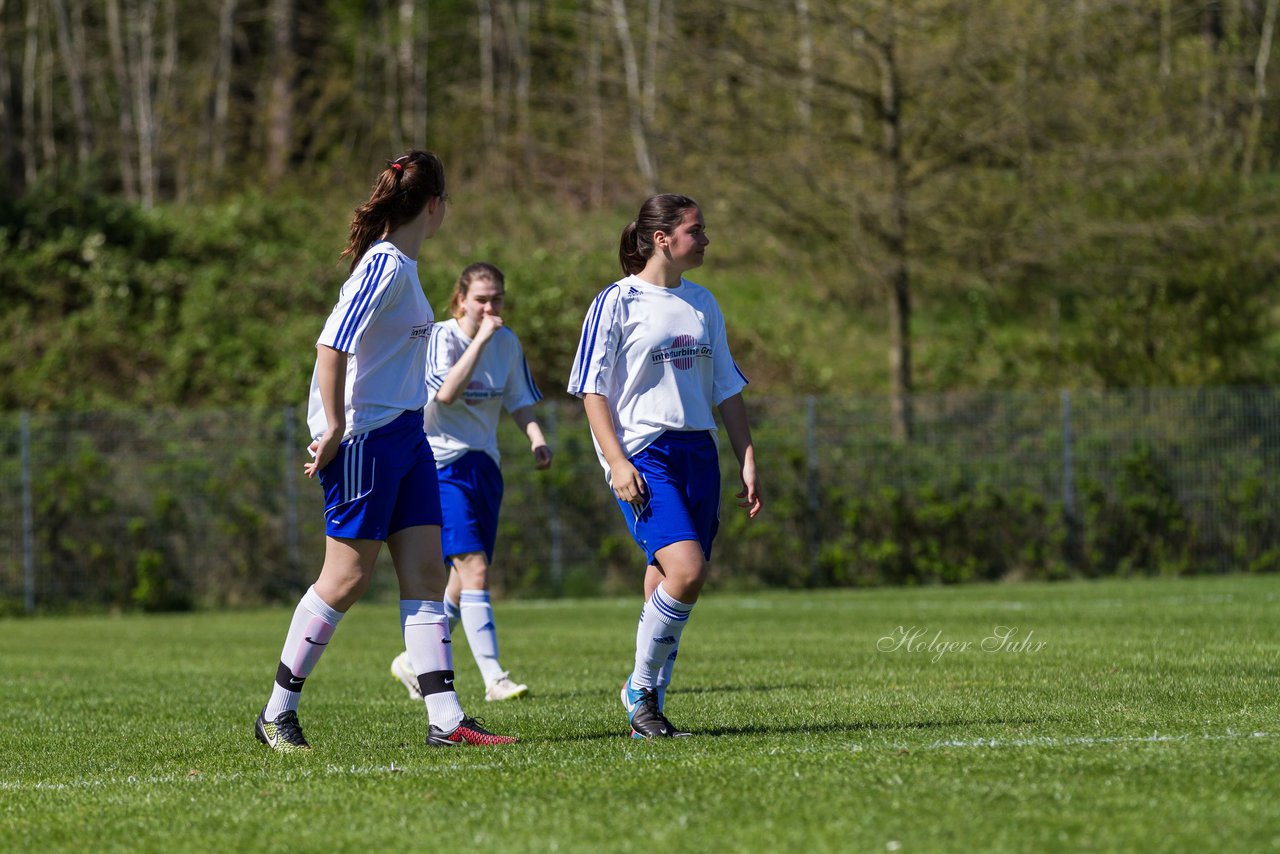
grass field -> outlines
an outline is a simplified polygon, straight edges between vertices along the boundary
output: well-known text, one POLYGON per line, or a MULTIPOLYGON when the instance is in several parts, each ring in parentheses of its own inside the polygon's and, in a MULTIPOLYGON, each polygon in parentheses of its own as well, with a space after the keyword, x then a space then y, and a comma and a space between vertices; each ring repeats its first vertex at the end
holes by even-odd
POLYGON ((498 603, 504 663, 536 692, 524 702, 486 705, 465 641, 455 650, 463 705, 494 728, 525 739, 513 748, 425 749, 425 716, 386 671, 400 644, 396 604, 361 604, 350 613, 306 689, 300 716, 315 750, 310 755, 276 756, 252 739, 251 724, 268 691, 290 612, 283 610, 167 616, 49 618, 0 621, 0 851, 100 850, 831 851, 1273 850, 1280 847, 1279 576, 709 596, 698 607, 686 633, 667 712, 696 738, 651 743, 630 741, 616 694, 629 663, 638 601, 604 600, 498 603))

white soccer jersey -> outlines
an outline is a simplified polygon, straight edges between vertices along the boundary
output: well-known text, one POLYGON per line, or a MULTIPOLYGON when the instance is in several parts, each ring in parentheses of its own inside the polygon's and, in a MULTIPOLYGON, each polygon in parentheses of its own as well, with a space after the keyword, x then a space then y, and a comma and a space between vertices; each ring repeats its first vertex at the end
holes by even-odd
MULTIPOLYGON (((435 315, 419 283, 416 262, 385 241, 372 245, 341 289, 339 298, 316 343, 347 353, 346 398, 346 436, 364 433, 389 423, 404 412, 423 408, 428 397, 421 381, 425 368, 428 342, 435 315)), ((317 371, 313 369, 307 423, 314 439, 320 437, 328 427, 318 383, 317 371)))
POLYGON ((460 399, 449 406, 436 401, 435 396, 453 365, 460 359, 473 340, 463 333, 457 320, 452 319, 436 325, 429 344, 426 377, 429 400, 425 410, 424 426, 439 468, 473 450, 486 452, 496 463, 500 463, 497 435, 498 423, 503 409, 512 412, 535 403, 543 397, 529 371, 518 336, 505 326, 497 330, 485 346, 460 399))
MULTIPOLYGON (((567 391, 576 396, 597 393, 607 398, 616 419, 620 444, 629 458, 647 446, 665 430, 717 430, 713 407, 740 391, 748 382, 731 357, 722 312, 710 291, 685 279, 674 289, 651 284, 633 275, 608 286, 595 298, 586 316, 567 391)), ((602 467, 610 470, 597 442, 596 449, 602 467)))

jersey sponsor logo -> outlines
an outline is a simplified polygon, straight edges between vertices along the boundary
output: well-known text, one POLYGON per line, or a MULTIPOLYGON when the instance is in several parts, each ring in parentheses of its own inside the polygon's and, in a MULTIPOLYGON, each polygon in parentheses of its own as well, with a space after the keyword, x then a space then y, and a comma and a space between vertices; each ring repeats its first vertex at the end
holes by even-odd
POLYGON ((429 337, 434 323, 430 322, 426 324, 416 326, 411 329, 410 338, 412 339, 429 337))
POLYGON ((503 397, 503 389, 490 387, 478 381, 471 381, 463 392, 463 400, 469 405, 475 405, 490 400, 503 397))
POLYGON ((695 358, 712 358, 712 348, 707 344, 701 344, 691 335, 680 335, 675 338, 669 346, 652 350, 650 354, 651 364, 658 365, 665 363, 672 363, 677 369, 688 370, 693 368, 695 358))

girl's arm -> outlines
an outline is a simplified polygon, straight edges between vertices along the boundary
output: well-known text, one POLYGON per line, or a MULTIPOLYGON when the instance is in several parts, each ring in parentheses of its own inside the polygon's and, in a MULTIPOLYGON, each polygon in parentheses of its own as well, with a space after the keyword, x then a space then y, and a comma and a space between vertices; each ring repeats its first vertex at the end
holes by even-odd
POLYGON ((620 500, 633 504, 643 503, 646 490, 643 478, 627 458, 617 436, 612 410, 606 397, 595 393, 586 393, 583 397, 584 407, 591 430, 610 468, 610 481, 614 492, 620 500))
POLYGON ((719 410, 734 451, 740 463, 740 473, 743 489, 736 494, 741 500, 738 505, 747 509, 750 518, 754 518, 762 509, 762 501, 760 497, 754 455, 754 448, 744 402, 740 393, 726 398, 719 406, 719 410))
POLYGON ((459 359, 449 370, 440 388, 435 394, 435 399, 444 405, 453 405, 468 384, 481 355, 485 347, 497 330, 503 326, 502 317, 490 315, 482 319, 475 337, 459 359))
POLYGON ((317 380, 326 418, 326 430, 313 447, 315 458, 304 466, 304 472, 308 478, 313 477, 330 463, 336 455, 345 432, 345 392, 348 358, 348 354, 324 345, 317 345, 317 380))
POLYGON ((547 443, 540 427, 534 416, 532 404, 513 411, 511 414, 513 418, 530 440, 536 469, 543 470, 550 467, 552 460, 552 452, 547 443))

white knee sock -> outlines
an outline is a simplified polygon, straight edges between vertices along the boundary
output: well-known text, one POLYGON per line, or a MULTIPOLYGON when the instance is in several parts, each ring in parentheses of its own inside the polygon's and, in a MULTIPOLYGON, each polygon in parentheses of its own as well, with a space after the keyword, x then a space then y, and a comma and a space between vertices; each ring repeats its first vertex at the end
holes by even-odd
POLYGON ((463 714, 455 688, 451 639, 443 602, 426 600, 400 600, 400 614, 406 649, 411 666, 418 677, 419 686, 425 702, 429 722, 445 732, 450 732, 462 721, 463 714))
POLYGON ((678 646, 672 649, 658 675, 655 685, 658 697, 659 707, 665 709, 665 698, 667 690, 672 678, 672 674, 678 651, 678 646))
POLYGON ((688 619, 693 605, 681 602, 668 594, 660 583, 644 606, 637 632, 635 664, 630 683, 633 689, 657 688, 659 676, 673 650, 678 647, 681 634, 688 619))
POLYGON ((475 661, 487 686, 502 675, 502 670, 498 661, 498 645, 489 590, 480 589, 472 590, 463 589, 460 598, 461 621, 475 661))
POLYGON ((443 601, 446 615, 449 621, 450 630, 452 634, 461 618, 461 613, 459 603, 449 598, 448 593, 445 593, 443 601))
POLYGON ((323 601, 312 586, 304 595, 297 606, 283 647, 271 696, 263 713, 266 720, 273 720, 284 711, 296 711, 305 679, 311 674, 320 656, 324 651, 343 615, 323 601))

